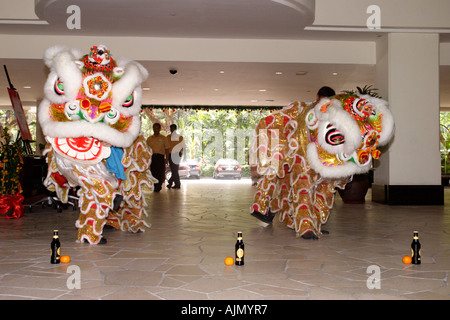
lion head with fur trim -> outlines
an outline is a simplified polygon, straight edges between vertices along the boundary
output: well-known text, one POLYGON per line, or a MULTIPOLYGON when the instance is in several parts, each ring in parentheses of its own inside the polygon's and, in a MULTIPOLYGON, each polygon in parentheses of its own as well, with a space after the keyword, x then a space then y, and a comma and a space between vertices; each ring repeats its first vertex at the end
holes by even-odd
POLYGON ((319 100, 309 111, 306 115, 305 122, 306 126, 309 130, 309 143, 307 147, 307 157, 309 165, 324 178, 339 178, 367 172, 371 168, 372 160, 380 157, 381 153, 379 147, 388 144, 394 133, 394 120, 386 101, 367 95, 341 94, 332 97, 319 100))
POLYGON ((147 70, 137 62, 129 60, 114 60, 109 50, 103 44, 91 48, 89 53, 84 55, 77 50, 59 46, 52 47, 46 50, 44 60, 50 71, 44 87, 45 98, 39 106, 39 118, 44 135, 56 150, 64 156, 81 161, 88 161, 94 158, 107 149, 100 146, 103 141, 113 146, 125 148, 131 146, 139 134, 141 125, 139 116, 141 105, 142 92, 141 84, 148 76, 147 70))

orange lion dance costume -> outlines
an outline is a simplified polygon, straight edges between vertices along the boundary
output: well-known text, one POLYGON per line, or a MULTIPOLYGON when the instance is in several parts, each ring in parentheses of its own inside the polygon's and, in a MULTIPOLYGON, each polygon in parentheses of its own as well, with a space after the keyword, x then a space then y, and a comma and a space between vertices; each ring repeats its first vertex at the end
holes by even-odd
POLYGON ((279 212, 279 219, 295 231, 298 237, 318 239, 322 233, 321 227, 327 220, 334 203, 335 188, 344 188, 353 175, 368 172, 372 164, 372 159, 378 159, 381 154, 377 147, 388 144, 394 133, 394 121, 386 101, 367 95, 342 94, 323 99, 309 105, 299 102, 292 103, 277 113, 262 119, 256 129, 252 152, 256 159, 257 173, 261 177, 258 182, 254 202, 251 208, 252 215, 267 223, 271 223, 275 214, 279 212))
POLYGON ((62 202, 67 203, 70 187, 79 187, 78 193, 80 214, 76 224, 78 231, 78 241, 92 244, 105 243, 102 233, 104 226, 108 225, 121 230, 134 232, 143 231, 149 226, 145 221, 145 195, 151 192, 155 181, 148 169, 151 159, 151 153, 140 131, 141 126, 140 117, 142 92, 141 83, 147 78, 148 74, 144 67, 138 63, 130 60, 115 61, 106 46, 94 46, 86 56, 75 50, 56 46, 46 50, 44 60, 50 71, 44 87, 45 98, 39 106, 39 121, 47 141, 48 173, 44 183, 50 191, 54 191, 62 202))

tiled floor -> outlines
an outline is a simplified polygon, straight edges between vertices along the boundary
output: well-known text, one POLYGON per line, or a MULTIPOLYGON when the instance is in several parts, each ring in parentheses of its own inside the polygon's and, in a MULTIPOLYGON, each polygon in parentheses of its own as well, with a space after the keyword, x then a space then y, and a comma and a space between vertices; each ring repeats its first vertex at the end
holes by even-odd
POLYGON ((59 214, 55 210, 36 207, 31 214, 27 210, 20 220, 0 220, 0 300, 9 299, 161 299, 204 300, 241 299, 245 300, 276 299, 312 300, 321 299, 450 299, 449 275, 450 265, 450 190, 446 190, 447 205, 443 207, 392 207, 371 202, 369 193, 366 204, 357 205, 343 204, 338 195, 326 228, 331 233, 318 240, 297 239, 293 231, 277 221, 268 226, 249 215, 249 208, 255 191, 249 180, 233 181, 202 180, 184 181, 181 190, 165 190, 149 197, 148 221, 153 227, 144 233, 134 234, 117 231, 105 231, 108 244, 95 246, 75 243, 76 231, 74 225, 78 212, 68 209, 59 214), (70 255, 73 260, 68 264, 50 265, 50 243, 53 229, 59 229, 63 254, 70 255), (409 254, 413 230, 419 230, 422 247, 423 261, 421 265, 403 265, 401 256, 409 254), (225 266, 224 257, 234 255, 235 236, 239 230, 243 232, 246 249, 245 266, 225 266), (380 270, 380 288, 369 289, 367 282, 377 274, 375 270, 380 270), (80 275, 81 289, 73 288, 68 284, 76 274, 80 275), (80 273, 70 271, 69 266, 78 266, 80 273))

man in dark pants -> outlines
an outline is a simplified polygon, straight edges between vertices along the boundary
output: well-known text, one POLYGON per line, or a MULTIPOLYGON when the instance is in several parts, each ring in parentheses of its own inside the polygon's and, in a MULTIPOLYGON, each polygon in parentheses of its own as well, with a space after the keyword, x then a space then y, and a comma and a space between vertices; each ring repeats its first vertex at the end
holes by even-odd
POLYGON ((177 126, 173 123, 170 127, 171 134, 167 136, 167 138, 169 145, 169 163, 171 171, 171 177, 168 182, 168 188, 180 189, 179 167, 182 156, 183 149, 184 145, 184 141, 182 136, 177 132, 177 126))
POLYGON ((154 134, 147 139, 147 145, 151 148, 152 152, 152 156, 150 168, 152 176, 156 178, 159 182, 155 184, 154 192, 159 192, 164 184, 165 176, 165 166, 168 160, 169 145, 167 139, 164 135, 160 134, 161 126, 159 123, 154 123, 153 128, 154 134))

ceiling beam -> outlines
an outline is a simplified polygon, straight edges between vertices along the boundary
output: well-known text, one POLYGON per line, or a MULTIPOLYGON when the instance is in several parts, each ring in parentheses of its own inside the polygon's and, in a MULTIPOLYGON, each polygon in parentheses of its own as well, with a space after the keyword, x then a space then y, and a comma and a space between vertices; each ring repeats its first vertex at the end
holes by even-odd
POLYGON ((42 59, 44 51, 49 47, 56 45, 64 45, 82 50, 87 53, 93 45, 102 44, 106 45, 116 57, 127 57, 135 60, 146 61, 197 61, 244 62, 291 63, 305 63, 372 64, 376 63, 375 51, 376 45, 374 41, 331 41, 297 40, 249 39, 209 39, 121 37, 50 36, 14 35, 0 35, 0 43, 9 44, 0 47, 0 58, 9 59, 42 59))

